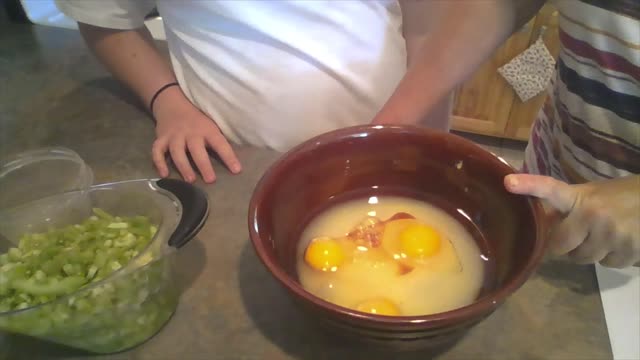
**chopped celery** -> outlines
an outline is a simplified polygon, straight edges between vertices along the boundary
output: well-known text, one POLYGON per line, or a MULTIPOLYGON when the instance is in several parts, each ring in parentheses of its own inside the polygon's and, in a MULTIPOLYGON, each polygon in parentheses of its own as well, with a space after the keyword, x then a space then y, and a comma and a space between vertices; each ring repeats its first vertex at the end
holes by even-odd
MULTIPOLYGON (((102 279, 126 265, 139 250, 146 247, 151 240, 154 227, 146 217, 139 216, 128 218, 115 217, 95 207, 94 215, 81 224, 75 224, 43 233, 26 234, 21 238, 17 247, 12 248, 0 258, 2 268, 7 274, 2 286, 3 302, 22 307, 25 302, 19 302, 10 299, 23 293, 34 295, 60 296, 72 292, 96 279, 102 279), (129 228, 135 229, 135 234, 129 231, 129 228)), ((42 297, 32 297, 25 303, 29 306, 40 304, 42 297)))
MULTIPOLYGON (((80 288, 86 281, 83 277, 66 277, 59 280, 55 279, 49 279, 44 281, 40 281, 33 279, 16 279, 12 281, 12 287, 18 292, 31 295, 38 295, 51 296, 68 294, 80 288)), ((34 299, 36 302, 38 299, 34 299)))
POLYGON ((146 249, 157 229, 145 216, 118 217, 96 208, 93 215, 82 223, 50 230, 44 233, 24 234, 18 245, 0 256, 0 330, 41 337, 57 342, 95 352, 106 353, 118 351, 137 345, 157 332, 173 312, 177 303, 177 295, 167 278, 165 259, 160 257, 156 248, 146 249), (130 265, 129 269, 106 282, 89 286, 130 265), (75 294, 61 301, 54 300, 71 293, 75 294), (136 263, 131 263, 134 257, 143 254, 136 263), (28 309, 21 312, 10 313, 10 311, 28 309))
POLYGON ((125 222, 115 222, 108 225, 107 228, 112 229, 124 229, 128 228, 128 224, 125 222))
MULTIPOLYGON (((109 220, 113 219, 113 217, 109 214, 104 211, 104 210, 97 208, 93 208, 93 211, 95 215, 99 218, 109 220)), ((90 220, 92 220, 91 217, 90 220)))

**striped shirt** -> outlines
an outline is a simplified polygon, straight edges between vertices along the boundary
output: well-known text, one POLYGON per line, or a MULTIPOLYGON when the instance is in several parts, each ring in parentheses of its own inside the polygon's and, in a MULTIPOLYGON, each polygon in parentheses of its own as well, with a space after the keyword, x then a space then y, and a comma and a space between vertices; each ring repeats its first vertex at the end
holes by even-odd
POLYGON ((556 76, 550 87, 547 99, 533 126, 529 143, 525 152, 525 163, 523 171, 550 176, 572 183, 580 183, 618 177, 640 173, 640 0, 559 0, 554 3, 560 14, 559 31, 561 50, 557 63, 556 76))

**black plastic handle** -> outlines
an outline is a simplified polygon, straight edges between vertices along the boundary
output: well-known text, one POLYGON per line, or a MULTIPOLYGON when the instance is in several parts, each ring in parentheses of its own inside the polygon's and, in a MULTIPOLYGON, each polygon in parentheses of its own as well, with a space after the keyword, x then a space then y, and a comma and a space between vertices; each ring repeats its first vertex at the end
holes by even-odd
POLYGON ((173 179, 161 179, 155 182, 161 188, 174 194, 178 199, 182 205, 183 211, 181 218, 177 227, 169 239, 168 244, 173 247, 180 248, 193 238, 200 230, 208 217, 209 209, 209 202, 206 193, 197 187, 181 180, 173 179))

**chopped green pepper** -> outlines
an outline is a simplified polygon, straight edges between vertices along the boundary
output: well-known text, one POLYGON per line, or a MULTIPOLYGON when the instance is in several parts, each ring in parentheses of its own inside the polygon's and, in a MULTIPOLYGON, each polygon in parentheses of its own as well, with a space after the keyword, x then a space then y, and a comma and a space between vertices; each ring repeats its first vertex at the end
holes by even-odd
POLYGON ((44 233, 24 234, 16 246, 0 256, 0 330, 40 337, 67 345, 95 352, 104 353, 116 352, 137 345, 156 333, 169 318, 175 309, 178 296, 169 277, 167 260, 159 256, 159 250, 148 246, 157 229, 145 216, 118 217, 96 208, 93 215, 81 223, 50 230, 44 233), (103 283, 96 284, 121 268, 123 272, 103 283), (130 262, 140 254, 135 263, 130 262), (19 312, 11 311, 27 309, 19 312))

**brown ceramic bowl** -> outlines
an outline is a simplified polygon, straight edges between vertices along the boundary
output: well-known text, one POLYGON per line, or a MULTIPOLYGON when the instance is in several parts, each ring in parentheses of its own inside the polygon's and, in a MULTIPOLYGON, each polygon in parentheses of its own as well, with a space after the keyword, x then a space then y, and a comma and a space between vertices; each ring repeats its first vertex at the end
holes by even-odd
POLYGON ((329 326, 332 332, 403 348, 438 344, 456 339, 472 326, 489 315, 530 277, 543 257, 545 246, 543 235, 543 212, 540 204, 532 199, 507 193, 503 187, 503 177, 515 171, 499 158, 471 142, 456 135, 416 127, 378 126, 358 126, 330 132, 307 141, 288 152, 267 171, 259 182, 251 199, 248 218, 251 239, 257 254, 266 267, 296 301, 322 324, 329 326), (386 192, 408 192, 426 198, 451 209, 459 209, 471 219, 466 226, 485 238, 480 248, 494 260, 486 286, 473 304, 447 312, 427 316, 389 317, 363 313, 329 303, 304 290, 298 281, 295 266, 296 247, 302 230, 312 217, 337 198, 350 194, 371 194, 386 192))

